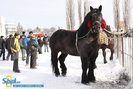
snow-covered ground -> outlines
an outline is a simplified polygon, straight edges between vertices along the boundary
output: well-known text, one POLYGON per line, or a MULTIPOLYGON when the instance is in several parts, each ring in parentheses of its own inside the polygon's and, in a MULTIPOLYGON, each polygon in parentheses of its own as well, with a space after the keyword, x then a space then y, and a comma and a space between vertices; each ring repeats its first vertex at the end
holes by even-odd
MULTIPOLYGON (((99 55, 96 62, 97 66, 97 67, 95 70, 96 83, 91 83, 88 85, 81 84, 81 64, 80 59, 79 57, 71 56, 70 55, 67 57, 65 62, 68 70, 67 72, 67 76, 65 77, 55 77, 53 73, 52 72, 50 60, 50 52, 41 54, 38 55, 37 63, 38 63, 37 69, 30 69, 30 67, 29 66, 25 66, 25 61, 22 61, 20 57, 19 63, 19 67, 21 71, 21 73, 14 73, 12 70, 13 61, 0 61, 0 89, 7 89, 5 84, 3 84, 3 78, 6 78, 7 74, 8 75, 12 76, 12 79, 15 79, 15 77, 17 81, 20 81, 20 84, 42 84, 45 86, 42 88, 10 88, 13 89, 125 89, 125 88, 127 84, 126 82, 122 83, 124 82, 121 83, 119 79, 121 74, 123 74, 124 70, 120 65, 117 59, 113 58, 115 59, 113 61, 107 60, 108 62, 107 64, 103 64, 103 59, 101 51, 99 51, 99 55)), ((109 59, 110 53, 107 49, 107 59, 109 59)), ((8 89, 10 89, 9 87, 8 89)), ((132 89, 131 87, 130 89, 132 89)))

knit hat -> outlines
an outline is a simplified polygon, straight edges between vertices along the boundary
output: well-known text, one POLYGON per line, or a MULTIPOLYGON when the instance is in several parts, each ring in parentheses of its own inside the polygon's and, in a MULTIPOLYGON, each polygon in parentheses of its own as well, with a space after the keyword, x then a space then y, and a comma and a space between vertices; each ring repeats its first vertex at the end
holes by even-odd
POLYGON ((10 33, 9 37, 13 37, 12 33, 11 35, 10 33))
POLYGON ((32 30, 31 32, 30 30, 29 34, 33 34, 32 30))
POLYGON ((25 31, 23 31, 22 33, 24 36, 25 32, 25 31))

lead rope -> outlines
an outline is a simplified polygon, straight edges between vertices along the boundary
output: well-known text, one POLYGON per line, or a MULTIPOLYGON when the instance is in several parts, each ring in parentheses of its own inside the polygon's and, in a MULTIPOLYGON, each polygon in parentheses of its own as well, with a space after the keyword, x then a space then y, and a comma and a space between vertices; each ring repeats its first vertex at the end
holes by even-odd
POLYGON ((76 34, 76 40, 75 44, 78 54, 79 54, 78 46, 77 41, 78 43, 78 31, 76 34))
POLYGON ((90 29, 87 34, 83 36, 78 38, 78 30, 76 33, 76 40, 75 45, 78 53, 79 55, 78 44, 78 39, 81 39, 87 36, 90 32, 90 29))

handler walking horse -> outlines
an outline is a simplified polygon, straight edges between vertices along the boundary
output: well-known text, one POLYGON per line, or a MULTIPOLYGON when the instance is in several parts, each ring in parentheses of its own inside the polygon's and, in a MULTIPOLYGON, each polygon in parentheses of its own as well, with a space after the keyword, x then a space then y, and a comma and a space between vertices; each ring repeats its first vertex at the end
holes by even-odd
POLYGON ((90 6, 90 11, 86 16, 84 20, 84 21, 80 27, 76 32, 72 32, 67 30, 60 29, 53 34, 50 39, 51 56, 51 60, 52 68, 54 73, 56 77, 60 76, 60 74, 58 66, 58 61, 59 61, 62 73, 61 72, 62 76, 66 76, 67 70, 66 66, 64 62, 68 54, 75 56, 80 56, 82 64, 82 78, 81 82, 84 84, 86 84, 90 82, 95 82, 94 70, 95 64, 96 59, 98 55, 98 51, 100 47, 99 40, 99 33, 102 21, 102 16, 101 9, 102 11, 102 6, 99 6, 99 8, 94 8, 90 6), (92 26, 92 28, 90 28, 89 29, 88 24, 91 24, 92 26), (60 54, 58 58, 58 53, 61 52, 61 56, 60 54))

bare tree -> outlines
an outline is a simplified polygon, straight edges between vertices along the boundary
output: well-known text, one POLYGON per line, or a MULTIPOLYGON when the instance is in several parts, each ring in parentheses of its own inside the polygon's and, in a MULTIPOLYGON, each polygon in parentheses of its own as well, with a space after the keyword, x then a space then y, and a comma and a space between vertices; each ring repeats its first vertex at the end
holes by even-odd
POLYGON ((88 0, 84 0, 84 18, 89 11, 89 7, 90 5, 88 1, 88 0))
POLYGON ((75 23, 75 18, 74 20, 75 16, 75 9, 74 0, 66 0, 66 21, 67 29, 71 29, 70 30, 74 29, 75 23))
MULTIPOLYGON (((113 7, 114 21, 114 25, 118 32, 120 29, 119 23, 120 21, 120 1, 118 0, 113 0, 113 7)), ((116 55, 117 57, 118 58, 120 54, 119 53, 119 48, 120 50, 119 44, 121 44, 117 38, 116 46, 117 45, 116 55)))
POLYGON ((34 30, 34 32, 39 33, 41 32, 41 28, 40 28, 37 26, 34 30))
POLYGON ((77 0, 78 2, 78 15, 79 23, 79 27, 82 23, 82 0, 77 0))
POLYGON ((126 30, 130 28, 131 22, 131 11, 132 5, 131 4, 131 0, 123 0, 123 18, 125 29, 126 30))
POLYGON ((17 28, 17 32, 22 33, 20 32, 24 31, 23 27, 19 24, 21 23, 18 23, 17 28))
POLYGON ((120 5, 120 0, 113 0, 113 7, 114 19, 114 23, 115 27, 117 30, 118 32, 119 28, 120 16, 120 7, 119 3, 120 5))
POLYGON ((90 7, 88 0, 77 0, 78 2, 78 11, 79 25, 83 24, 82 23, 82 21, 83 19, 89 11, 89 5, 90 7), (83 13, 83 14, 82 15, 82 13, 83 13))

